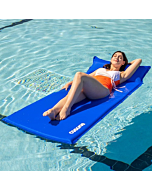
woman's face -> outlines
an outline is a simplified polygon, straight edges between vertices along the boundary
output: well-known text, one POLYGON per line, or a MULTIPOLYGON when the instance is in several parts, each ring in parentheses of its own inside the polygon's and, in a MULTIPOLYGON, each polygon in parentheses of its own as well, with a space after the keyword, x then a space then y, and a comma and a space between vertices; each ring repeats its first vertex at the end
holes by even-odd
POLYGON ((119 68, 126 63, 125 62, 123 59, 123 56, 121 52, 116 52, 111 59, 111 62, 114 67, 119 67, 119 68))

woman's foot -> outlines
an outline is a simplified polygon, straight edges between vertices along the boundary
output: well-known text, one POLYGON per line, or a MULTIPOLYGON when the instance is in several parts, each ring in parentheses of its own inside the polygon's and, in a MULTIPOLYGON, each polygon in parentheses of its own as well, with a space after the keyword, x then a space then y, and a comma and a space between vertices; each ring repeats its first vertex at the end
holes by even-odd
POLYGON ((63 120, 67 118, 70 114, 71 109, 69 108, 67 108, 64 106, 56 118, 56 120, 63 120))
POLYGON ((50 109, 44 112, 43 115, 44 116, 48 116, 51 120, 55 120, 55 118, 56 114, 54 109, 52 109, 54 108, 50 109))

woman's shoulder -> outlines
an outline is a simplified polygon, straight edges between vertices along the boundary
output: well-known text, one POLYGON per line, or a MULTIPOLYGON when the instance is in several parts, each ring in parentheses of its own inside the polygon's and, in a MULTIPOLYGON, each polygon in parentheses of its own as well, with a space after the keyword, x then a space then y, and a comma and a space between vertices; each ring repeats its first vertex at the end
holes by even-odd
POLYGON ((102 71, 106 71, 106 69, 101 67, 102 68, 99 68, 95 71, 100 71, 98 70, 102 71))

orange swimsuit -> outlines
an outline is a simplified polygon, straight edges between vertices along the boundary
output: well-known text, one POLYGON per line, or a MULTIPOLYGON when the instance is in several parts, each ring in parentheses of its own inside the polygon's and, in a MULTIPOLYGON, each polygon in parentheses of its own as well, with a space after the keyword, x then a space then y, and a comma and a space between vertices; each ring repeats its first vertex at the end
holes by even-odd
POLYGON ((115 89, 118 84, 119 86, 120 82, 120 71, 107 71, 107 70, 103 68, 99 68, 101 69, 98 69, 95 76, 93 77, 97 80, 104 86, 109 89, 110 92, 110 94, 113 88, 115 89))

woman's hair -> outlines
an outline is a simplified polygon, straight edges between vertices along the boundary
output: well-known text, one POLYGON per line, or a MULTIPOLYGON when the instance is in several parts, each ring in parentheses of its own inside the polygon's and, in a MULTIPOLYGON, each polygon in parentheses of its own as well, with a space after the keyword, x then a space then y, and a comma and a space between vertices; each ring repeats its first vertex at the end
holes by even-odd
MULTIPOLYGON (((125 64, 120 67, 120 71, 124 71, 126 66, 127 64, 128 66, 128 60, 124 52, 120 51, 117 51, 113 53, 112 57, 111 58, 113 57, 115 53, 117 53, 117 52, 122 53, 123 57, 123 61, 125 61, 125 64)), ((103 67, 107 69, 110 69, 111 67, 111 61, 109 64, 105 64, 103 67)))

